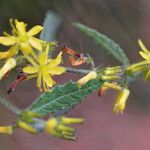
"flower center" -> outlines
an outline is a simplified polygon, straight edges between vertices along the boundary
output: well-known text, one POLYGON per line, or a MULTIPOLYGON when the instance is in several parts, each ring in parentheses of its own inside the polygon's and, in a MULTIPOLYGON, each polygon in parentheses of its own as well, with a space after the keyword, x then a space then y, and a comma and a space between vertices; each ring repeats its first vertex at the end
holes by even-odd
POLYGON ((19 41, 22 43, 26 42, 30 39, 29 38, 26 34, 24 35, 19 36, 19 41))
POLYGON ((40 68, 41 71, 44 72, 47 70, 47 69, 45 65, 41 65, 40 68))

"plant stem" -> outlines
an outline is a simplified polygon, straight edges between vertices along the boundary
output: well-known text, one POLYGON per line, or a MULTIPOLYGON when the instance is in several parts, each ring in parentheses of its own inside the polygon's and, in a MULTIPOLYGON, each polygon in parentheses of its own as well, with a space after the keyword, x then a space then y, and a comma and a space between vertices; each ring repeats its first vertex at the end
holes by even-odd
POLYGON ((68 72, 72 73, 83 74, 84 75, 89 73, 90 71, 91 70, 83 69, 78 69, 67 67, 65 67, 67 73, 68 72))
POLYGON ((15 106, 13 106, 9 101, 8 103, 8 99, 7 101, 4 97, 1 96, 3 95, 0 95, 0 103, 2 104, 7 108, 13 112, 14 114, 19 115, 21 111, 20 109, 15 106))

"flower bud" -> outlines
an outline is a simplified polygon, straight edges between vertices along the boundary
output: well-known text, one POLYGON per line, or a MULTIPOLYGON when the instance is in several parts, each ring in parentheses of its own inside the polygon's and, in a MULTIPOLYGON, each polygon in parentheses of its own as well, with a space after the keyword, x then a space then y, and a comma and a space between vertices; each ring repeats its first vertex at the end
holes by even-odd
POLYGON ((101 78, 102 80, 107 81, 111 81, 116 80, 120 78, 118 75, 112 75, 108 76, 106 75, 102 75, 101 78))
POLYGON ((81 118, 71 118, 63 117, 60 117, 56 118, 50 118, 45 124, 45 132, 46 132, 54 136, 65 139, 72 140, 76 140, 75 133, 75 129, 71 127, 65 125, 67 125, 77 123, 83 123, 83 119, 81 118))
POLYGON ((61 117, 61 123, 65 125, 73 124, 77 124, 85 122, 84 121, 84 119, 82 118, 72 118, 64 117, 65 116, 61 117))
POLYGON ((9 58, 11 59, 8 59, 6 63, 4 65, 0 70, 0 81, 4 76, 4 75, 16 66, 16 60, 13 58, 9 58))
POLYGON ((0 133, 8 134, 12 134, 13 130, 13 127, 11 126, 0 126, 0 133))
POLYGON ((126 101, 128 98, 130 93, 129 89, 125 88, 123 89, 120 91, 119 90, 118 96, 116 100, 114 105, 113 112, 118 113, 123 113, 124 109, 125 109, 126 101))
POLYGON ((94 71, 90 71, 89 73, 82 78, 77 81, 77 84, 81 86, 85 84, 89 81, 96 78, 97 77, 97 73, 94 71))
POLYGON ((107 67, 104 71, 104 75, 114 75, 122 72, 122 70, 120 66, 117 66, 113 67, 107 67))
POLYGON ((50 134, 54 131, 52 130, 55 130, 56 125, 57 127, 57 122, 56 118, 52 118, 48 120, 45 124, 45 131, 50 134))
POLYGON ((17 125, 21 128, 33 134, 36 134, 37 132, 37 130, 30 125, 22 121, 18 121, 17 125))

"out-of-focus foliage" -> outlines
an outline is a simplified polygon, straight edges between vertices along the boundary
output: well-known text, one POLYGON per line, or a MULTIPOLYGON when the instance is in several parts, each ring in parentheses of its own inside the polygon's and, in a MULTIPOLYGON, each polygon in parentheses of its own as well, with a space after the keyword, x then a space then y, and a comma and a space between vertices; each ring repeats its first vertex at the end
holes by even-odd
POLYGON ((110 54, 115 58, 125 65, 128 65, 129 63, 128 57, 126 55, 123 49, 116 43, 111 39, 109 38, 105 35, 99 32, 94 29, 88 27, 84 25, 79 23, 75 23, 74 25, 80 30, 90 37, 92 39, 99 45, 106 50, 110 54))
POLYGON ((48 11, 44 20, 44 21, 43 25, 44 29, 41 33, 40 35, 40 39, 43 40, 48 41, 55 40, 56 33, 60 25, 61 21, 61 19, 59 15, 51 11, 48 11))

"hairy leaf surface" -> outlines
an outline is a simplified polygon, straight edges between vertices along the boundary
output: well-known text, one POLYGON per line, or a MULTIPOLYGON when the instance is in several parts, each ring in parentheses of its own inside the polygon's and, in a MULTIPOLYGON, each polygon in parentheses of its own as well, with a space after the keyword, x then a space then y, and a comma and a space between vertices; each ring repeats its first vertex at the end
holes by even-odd
POLYGON ((30 110, 35 112, 40 113, 44 116, 50 113, 54 113, 61 110, 70 109, 72 108, 84 100, 84 98, 97 89, 105 82, 97 79, 90 81, 83 86, 81 87, 78 86, 76 82, 70 81, 67 83, 66 84, 57 86, 50 92, 45 93, 40 96, 32 105, 29 109, 30 110))

